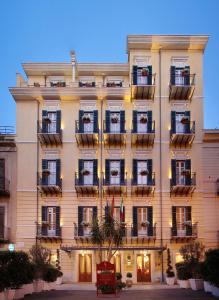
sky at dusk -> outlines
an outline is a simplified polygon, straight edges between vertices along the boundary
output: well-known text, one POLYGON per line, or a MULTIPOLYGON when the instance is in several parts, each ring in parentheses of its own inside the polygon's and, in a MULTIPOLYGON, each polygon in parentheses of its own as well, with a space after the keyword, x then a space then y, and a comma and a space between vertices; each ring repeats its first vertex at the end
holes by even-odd
POLYGON ((0 125, 16 125, 16 108, 15 103, 7 88, 16 85, 16 71, 23 74, 21 62, 70 62, 70 50, 75 49, 78 62, 127 62, 126 45, 127 34, 209 34, 210 38, 205 52, 204 61, 205 128, 219 128, 219 97, 217 88, 219 88, 219 51, 219 0, 186 0, 182 1, 172 0, 158 0, 154 1, 142 0, 104 0, 36 0, 7 0, 1 1, 0 18, 1 31, 0 36, 0 125))

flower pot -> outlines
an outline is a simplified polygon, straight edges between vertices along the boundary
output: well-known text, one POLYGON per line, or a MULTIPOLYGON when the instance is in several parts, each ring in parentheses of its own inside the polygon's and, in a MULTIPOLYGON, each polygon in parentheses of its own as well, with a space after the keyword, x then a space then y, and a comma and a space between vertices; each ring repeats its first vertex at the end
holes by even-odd
POLYGON ((132 287, 133 282, 132 279, 126 279, 126 285, 128 288, 132 287))
POLYGON ((14 298, 15 293, 15 289, 8 289, 5 294, 6 295, 6 299, 9 300, 13 300, 14 298))
POLYGON ((33 283, 34 287, 34 292, 37 293, 42 292, 44 284, 44 281, 39 279, 39 280, 34 281, 34 285, 33 283))
POLYGON ((178 283, 181 289, 182 288, 186 289, 190 288, 189 280, 178 280, 178 283))
POLYGON ((0 292, 0 300, 6 300, 6 296, 4 291, 0 292))
POLYGON ((211 286, 210 282, 206 281, 204 281, 204 288, 205 292, 211 292, 211 286))
POLYGON ((57 278, 56 283, 57 285, 61 285, 62 284, 63 276, 61 276, 57 278))
POLYGON ((190 282, 191 289, 196 291, 197 290, 202 290, 204 288, 203 279, 195 279, 191 278, 193 279, 189 279, 189 284, 190 282))
POLYGON ((218 297, 219 297, 219 288, 215 286, 211 285, 211 291, 213 296, 218 297))
POLYGON ((167 285, 171 285, 169 286, 174 285, 175 281, 175 277, 166 277, 166 281, 167 285))
POLYGON ((25 292, 25 288, 23 286, 20 288, 15 290, 14 299, 20 299, 24 298, 25 292))
POLYGON ((23 287, 25 291, 25 295, 32 294, 34 290, 33 283, 28 283, 30 284, 24 284, 23 287))

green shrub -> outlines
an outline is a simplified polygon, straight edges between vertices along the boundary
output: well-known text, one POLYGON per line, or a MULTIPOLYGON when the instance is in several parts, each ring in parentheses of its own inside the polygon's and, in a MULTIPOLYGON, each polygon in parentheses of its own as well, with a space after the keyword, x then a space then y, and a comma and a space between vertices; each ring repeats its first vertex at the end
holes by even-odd
POLYGON ((173 277, 175 276, 175 272, 174 274, 173 269, 171 263, 170 249, 168 247, 167 252, 167 266, 168 266, 166 271, 167 277, 173 277))
POLYGON ((122 278, 122 274, 120 272, 116 272, 115 274, 116 278, 116 280, 121 280, 122 278))
POLYGON ((191 274, 191 270, 189 264, 184 262, 181 262, 176 264, 177 278, 180 280, 187 280, 191 278, 192 277, 191 274))
POLYGON ((131 272, 127 272, 126 277, 128 278, 132 278, 132 273, 131 272))
POLYGON ((58 276, 60 271, 56 269, 56 268, 51 265, 46 265, 48 266, 45 266, 43 273, 43 280, 47 282, 52 282, 56 281, 56 280, 58 276))
POLYGON ((205 260, 202 272, 204 279, 205 280, 209 281, 212 284, 217 287, 219 287, 219 249, 209 249, 205 254, 205 260))

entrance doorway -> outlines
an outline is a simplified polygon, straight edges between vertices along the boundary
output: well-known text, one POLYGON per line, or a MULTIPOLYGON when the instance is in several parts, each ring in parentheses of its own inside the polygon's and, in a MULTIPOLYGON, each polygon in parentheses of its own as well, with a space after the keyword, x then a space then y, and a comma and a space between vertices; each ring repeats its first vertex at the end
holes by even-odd
POLYGON ((137 282, 151 282, 151 268, 150 255, 143 254, 139 254, 138 256, 137 254, 137 282))
POLYGON ((90 254, 79 254, 79 282, 92 282, 92 255, 90 254))

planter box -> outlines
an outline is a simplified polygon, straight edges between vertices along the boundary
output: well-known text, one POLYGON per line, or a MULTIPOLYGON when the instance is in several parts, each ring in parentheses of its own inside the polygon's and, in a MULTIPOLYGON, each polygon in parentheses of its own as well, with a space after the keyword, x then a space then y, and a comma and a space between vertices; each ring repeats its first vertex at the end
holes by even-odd
POLYGON ((6 298, 8 300, 13 300, 14 298, 15 293, 15 289, 10 289, 5 292, 6 298))
POLYGON ((59 277, 58 277, 56 281, 57 286, 58 285, 61 285, 62 284, 63 276, 59 277))
POLYGON ((181 289, 182 288, 186 289, 190 288, 189 280, 178 280, 178 283, 181 289))
POLYGON ((25 291, 25 295, 32 294, 34 291, 33 283, 28 283, 30 284, 24 284, 23 287, 25 291))
POLYGON ((203 279, 189 279, 189 284, 190 282, 191 289, 197 291, 195 290, 200 290, 204 289, 204 286, 203 279))
POLYGON ((204 288, 205 292, 210 292, 211 294, 211 285, 208 281, 204 281, 204 288))
POLYGON ((219 288, 215 286, 211 285, 211 291, 213 296, 218 297, 219 297, 219 288))
POLYGON ((20 288, 15 290, 14 299, 20 299, 24 298, 25 292, 25 288, 23 287, 20 288))
POLYGON ((44 281, 42 280, 35 280, 33 286, 34 284, 34 292, 37 293, 42 292, 44 285, 44 281))
POLYGON ((171 285, 170 286, 175 284, 175 277, 166 277, 166 281, 167 285, 171 285))
POLYGON ((129 289, 130 286, 131 288, 133 283, 132 279, 126 279, 126 285, 129 289))

